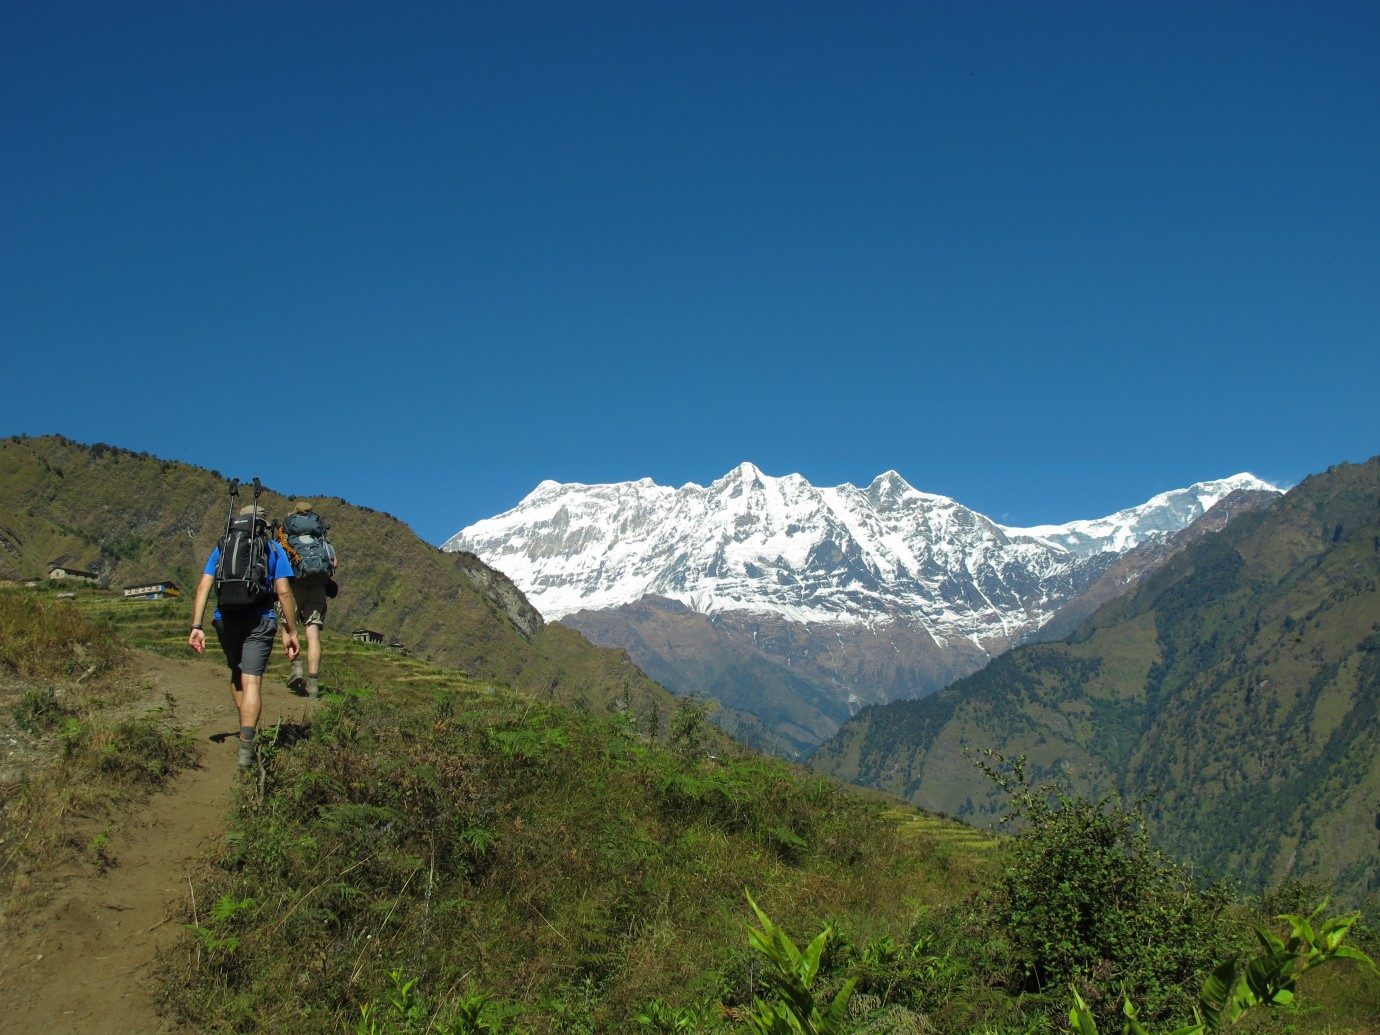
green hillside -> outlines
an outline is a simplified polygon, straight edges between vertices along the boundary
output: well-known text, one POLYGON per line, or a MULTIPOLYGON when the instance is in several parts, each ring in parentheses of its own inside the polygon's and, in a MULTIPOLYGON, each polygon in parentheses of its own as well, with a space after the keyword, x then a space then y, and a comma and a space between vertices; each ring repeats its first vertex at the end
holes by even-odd
MULTIPOLYGON (((668 693, 636 668, 622 651, 594 647, 573 630, 545 622, 509 580, 468 553, 445 553, 419 539, 409 527, 389 514, 314 495, 342 558, 340 596, 331 603, 329 624, 335 629, 372 628, 403 644, 412 655, 532 693, 542 699, 633 711, 643 723, 665 724, 673 703, 668 693)), ((225 479, 217 472, 103 445, 87 446, 51 436, 0 440, 0 580, 42 578, 53 561, 96 573, 113 587, 172 577, 190 595, 206 558, 223 530, 227 506, 225 479)), ((272 518, 285 514, 292 497, 267 490, 262 500, 272 518)))
POLYGON ((1346 900, 1375 902, 1380 888, 1380 723, 1380 458, 1313 476, 1265 510, 1243 516, 1184 550, 1127 595, 1101 608, 1063 642, 1018 648, 932 698, 866 709, 815 756, 818 767, 846 779, 891 790, 923 806, 986 824, 1000 812, 995 791, 964 755, 987 749, 1028 757, 1036 774, 1062 778, 1080 791, 1146 797, 1153 835, 1175 856, 1258 889, 1293 874, 1332 883, 1346 900))
MULTIPOLYGON (((1182 875, 1139 852, 1132 827, 1081 806, 1034 837, 997 840, 938 816, 919 814, 883 795, 854 792, 777 759, 717 753, 714 728, 686 701, 657 740, 621 714, 565 707, 328 630, 326 648, 337 691, 319 706, 262 730, 263 768, 231 783, 223 836, 212 838, 187 887, 180 854, 145 879, 168 896, 167 915, 184 926, 151 969, 165 1012, 159 1031, 619 1033, 623 1032, 742 1033, 770 993, 767 961, 748 944, 746 888, 799 945, 828 928, 813 995, 823 1003, 853 984, 844 1031, 1024 1034, 1062 1030, 1073 980, 1104 1022, 1117 1018, 1123 984, 1152 1021, 1183 1017, 1206 968, 1239 946, 1252 907, 1199 891, 1182 875), (1047 900, 1051 869, 1091 912, 1085 925, 1062 899, 1054 919, 1015 908, 1032 892, 1047 900), (1096 834, 1122 829, 1101 852, 1088 852, 1087 822, 1096 834), (1046 954, 1053 935, 1064 958, 1056 972, 1046 954)), ((84 588, 68 603, 46 588, 0 592, 0 720, 23 728, 32 748, 23 782, 0 787, 0 869, 16 864, 14 913, 0 899, 0 934, 42 924, 46 866, 103 870, 105 838, 118 846, 148 787, 181 779, 189 741, 166 689, 138 674, 167 651, 184 658, 182 602, 132 602, 84 588)), ((1380 1004, 1380 982, 1360 968, 1333 968, 1301 983, 1307 1012, 1290 1021, 1299 1034, 1362 1032, 1380 1004)), ((286 663, 279 657, 268 676, 280 700, 286 663)), ((215 657, 176 663, 218 676, 215 657)), ((1292 909, 1307 898, 1275 899, 1292 909)))

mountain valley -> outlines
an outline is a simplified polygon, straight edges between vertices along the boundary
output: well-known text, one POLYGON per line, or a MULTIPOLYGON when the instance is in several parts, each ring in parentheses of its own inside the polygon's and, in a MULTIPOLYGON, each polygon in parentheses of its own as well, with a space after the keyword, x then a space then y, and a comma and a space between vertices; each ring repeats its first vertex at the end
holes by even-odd
POLYGON ((1002 526, 946 497, 915 490, 893 470, 865 487, 815 488, 796 474, 776 479, 745 463, 707 487, 664 488, 649 481, 587 486, 544 482, 513 510, 462 530, 442 548, 471 551, 506 574, 546 616, 577 629, 594 643, 624 648, 641 667, 678 694, 697 693, 720 703, 719 722, 744 742, 791 757, 805 757, 861 706, 931 694, 1054 622, 1109 599, 1174 551, 1173 537, 1225 503, 1206 527, 1279 495, 1273 487, 1245 473, 1169 492, 1107 517, 1025 529, 1002 526))

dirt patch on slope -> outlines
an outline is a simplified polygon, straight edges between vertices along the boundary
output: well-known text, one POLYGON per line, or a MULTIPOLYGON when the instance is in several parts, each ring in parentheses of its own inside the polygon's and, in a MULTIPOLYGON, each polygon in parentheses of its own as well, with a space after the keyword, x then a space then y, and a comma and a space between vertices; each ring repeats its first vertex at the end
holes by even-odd
MULTIPOLYGON (((180 936, 180 921, 191 902, 190 876, 195 862, 221 835, 236 775, 234 739, 238 729, 222 670, 200 660, 182 661, 141 653, 135 672, 141 695, 167 702, 178 725, 194 733, 200 756, 199 767, 183 771, 136 812, 112 825, 104 850, 109 866, 70 866, 52 875, 41 905, 4 919, 0 948, 0 1032, 166 1032, 178 1029, 156 1012, 150 971, 156 953, 180 936)), ((271 681, 265 691, 264 725, 288 716, 298 718, 311 707, 271 681)))

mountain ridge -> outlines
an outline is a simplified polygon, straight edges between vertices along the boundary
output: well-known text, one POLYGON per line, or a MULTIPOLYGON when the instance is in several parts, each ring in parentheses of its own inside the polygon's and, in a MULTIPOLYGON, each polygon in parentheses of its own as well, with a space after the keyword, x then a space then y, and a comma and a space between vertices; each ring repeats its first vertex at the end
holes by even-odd
POLYGON ((1173 854, 1215 873, 1231 873, 1255 890, 1293 875, 1333 882, 1356 903, 1380 895, 1375 835, 1380 819, 1380 748, 1376 708, 1380 706, 1380 458, 1311 476, 1290 492, 1189 543, 1124 594, 1104 604, 1061 641, 1020 646, 930 698, 864 708, 815 754, 813 763, 831 775, 898 793, 915 803, 980 824, 992 824, 1000 810, 992 789, 965 756, 986 749, 1028 758, 1034 774, 1066 780, 1080 793, 1146 797, 1152 832, 1173 854))
POLYGON ((1029 528, 1005 526, 944 496, 915 489, 893 470, 880 474, 867 486, 815 487, 797 473, 771 478, 746 461, 706 487, 691 482, 674 489, 646 479, 606 484, 542 482, 511 510, 468 526, 443 543, 442 550, 467 549, 509 575, 547 618, 629 604, 648 595, 677 600, 696 611, 774 612, 790 620, 855 623, 915 616, 941 644, 958 635, 978 645, 1009 642, 1016 626, 1036 628, 1052 614, 1051 599, 1065 599, 1096 574, 1105 552, 1121 553, 1146 540, 1176 533, 1237 488, 1278 491, 1253 475, 1241 474, 1159 494, 1145 503, 1104 517, 1029 528))

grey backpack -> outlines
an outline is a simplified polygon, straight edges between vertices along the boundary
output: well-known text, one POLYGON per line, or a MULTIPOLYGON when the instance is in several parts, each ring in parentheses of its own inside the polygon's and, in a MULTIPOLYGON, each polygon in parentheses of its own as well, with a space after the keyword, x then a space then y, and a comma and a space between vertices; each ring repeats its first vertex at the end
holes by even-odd
POLYGON ((294 557, 295 581, 303 585, 325 585, 331 578, 336 567, 335 552, 327 537, 328 527, 322 518, 313 511, 303 513, 293 513, 283 520, 283 530, 286 543, 294 557))

